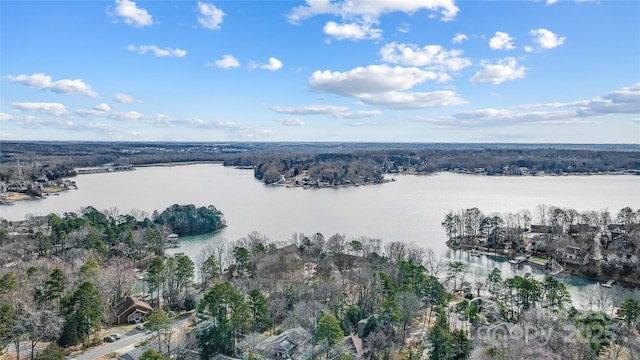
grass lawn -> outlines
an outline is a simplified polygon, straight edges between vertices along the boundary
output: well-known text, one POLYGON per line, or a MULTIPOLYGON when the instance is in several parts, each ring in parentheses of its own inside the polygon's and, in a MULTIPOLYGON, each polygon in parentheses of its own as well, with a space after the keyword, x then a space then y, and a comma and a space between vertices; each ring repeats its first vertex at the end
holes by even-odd
POLYGON ((547 259, 542 257, 536 256, 531 256, 530 259, 531 260, 536 262, 543 263, 543 264, 547 262, 547 259))

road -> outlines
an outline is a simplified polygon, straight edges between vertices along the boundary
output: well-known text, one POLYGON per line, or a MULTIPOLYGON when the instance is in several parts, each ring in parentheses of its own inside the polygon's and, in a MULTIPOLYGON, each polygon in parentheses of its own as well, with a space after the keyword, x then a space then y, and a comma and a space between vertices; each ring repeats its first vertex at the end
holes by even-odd
POLYGON ((124 354, 134 349, 134 345, 148 337, 153 335, 140 330, 134 329, 122 334, 122 338, 112 343, 105 343, 105 345, 95 348, 90 349, 81 353, 76 354, 72 357, 77 360, 91 360, 99 358, 109 353, 114 352, 120 354, 124 354))
MULTIPOLYGON (((155 334, 139 330, 135 328, 124 333, 120 332, 123 338, 112 343, 107 343, 97 348, 89 349, 81 353, 74 354, 73 359, 76 360, 91 360, 99 358, 109 353, 114 352, 122 355, 130 352, 135 349, 134 345, 139 342, 147 338, 154 337, 155 334)), ((175 331, 189 322, 190 320, 188 316, 181 316, 172 320, 172 327, 175 331)), ((174 338, 172 348, 180 345, 178 339, 174 338)), ((157 349, 157 342, 152 342, 155 344, 154 349, 157 349)))

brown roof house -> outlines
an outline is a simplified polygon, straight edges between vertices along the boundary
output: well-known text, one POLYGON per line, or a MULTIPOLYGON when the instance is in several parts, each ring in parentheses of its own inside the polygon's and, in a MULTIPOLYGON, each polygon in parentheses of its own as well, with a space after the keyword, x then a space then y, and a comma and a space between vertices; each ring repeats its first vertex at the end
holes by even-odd
POLYGON ((134 297, 128 296, 115 305, 113 309, 117 324, 144 322, 149 315, 153 312, 153 308, 145 302, 134 297))

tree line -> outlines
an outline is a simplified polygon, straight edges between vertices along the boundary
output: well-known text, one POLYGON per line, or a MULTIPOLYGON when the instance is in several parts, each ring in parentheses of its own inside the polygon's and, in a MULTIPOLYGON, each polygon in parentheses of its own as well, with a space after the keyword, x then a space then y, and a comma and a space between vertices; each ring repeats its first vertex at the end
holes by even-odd
POLYGON ((640 150, 634 146, 521 145, 515 144, 436 144, 312 143, 299 144, 293 143, 133 143, 2 142, 3 150, 0 165, 0 181, 17 180, 17 160, 21 161, 23 172, 27 177, 44 175, 51 180, 74 175, 73 168, 108 164, 127 165, 219 161, 228 166, 249 167, 255 169, 255 177, 268 183, 276 181, 283 175, 296 176, 303 172, 308 172, 310 182, 320 181, 340 184, 346 181, 368 183, 379 182, 381 174, 402 172, 429 173, 441 171, 452 171, 500 175, 572 174, 623 172, 632 173, 640 171, 640 150))

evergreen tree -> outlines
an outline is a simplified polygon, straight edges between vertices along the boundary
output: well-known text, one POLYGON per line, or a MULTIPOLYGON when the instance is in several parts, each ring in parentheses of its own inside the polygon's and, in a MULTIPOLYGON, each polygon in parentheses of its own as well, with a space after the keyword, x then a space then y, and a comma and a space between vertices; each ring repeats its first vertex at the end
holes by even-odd
POLYGON ((17 315, 12 305, 8 303, 3 303, 5 304, 0 304, 0 353, 12 340, 12 327, 16 324, 17 320, 17 315))
POLYGON ((248 305, 252 315, 251 321, 254 332, 255 331, 261 332, 267 330, 270 326, 271 322, 267 299, 264 296, 258 289, 254 289, 249 292, 248 305))
POLYGON ((640 321, 640 303, 637 299, 631 298, 626 298, 622 303, 620 307, 621 309, 620 315, 621 315, 627 325, 632 327, 636 327, 640 321))
POLYGON ((197 336, 202 358, 207 359, 211 356, 218 353, 232 355, 234 351, 237 337, 247 326, 250 315, 250 311, 241 293, 237 290, 228 282, 217 284, 209 290, 200 303, 198 307, 198 312, 206 321, 201 330, 197 336))
POLYGON ((195 267, 193 263, 188 256, 179 256, 176 261, 176 275, 179 289, 180 287, 185 291, 185 295, 190 282, 193 279, 195 267))
POLYGON ((160 353, 152 349, 148 349, 140 356, 139 360, 169 360, 169 358, 165 357, 160 353))
POLYGON ((437 313, 437 318, 436 322, 429 332, 428 339, 431 344, 431 351, 429 357, 430 360, 449 360, 453 353, 453 339, 449 328, 449 324, 444 309, 438 306, 437 313))
POLYGON ((315 336, 316 343, 319 343, 326 340, 330 347, 337 343, 344 335, 340 327, 340 323, 339 322, 334 315, 330 313, 325 313, 327 314, 322 315, 316 327, 316 332, 315 336))
POLYGON ((568 305, 571 305, 571 296, 563 283, 554 278, 553 276, 547 275, 541 284, 542 288, 542 299, 543 306, 548 308, 555 312, 565 309, 568 305))
POLYGON ((150 291, 157 290, 157 295, 158 307, 160 307, 160 288, 163 282, 163 274, 165 269, 164 258, 157 256, 152 259, 152 260, 147 270, 148 277, 147 281, 149 285, 150 291))
POLYGON ((91 331, 98 328, 103 317, 103 304, 98 290, 91 282, 85 281, 72 293, 62 298, 61 305, 62 311, 65 321, 62 335, 60 339, 60 345, 64 346, 76 344, 81 341, 84 347, 86 345, 91 331))
POLYGON ((162 354, 162 345, 161 337, 166 335, 168 332, 172 331, 170 327, 171 321, 166 312, 161 310, 153 313, 148 317, 145 326, 145 328, 151 331, 155 331, 157 336, 158 346, 158 354, 162 354))
POLYGON ((65 273, 58 267, 54 267, 51 271, 45 283, 45 287, 43 297, 45 301, 57 300, 59 306, 60 304, 60 300, 65 288, 66 278, 65 273))

